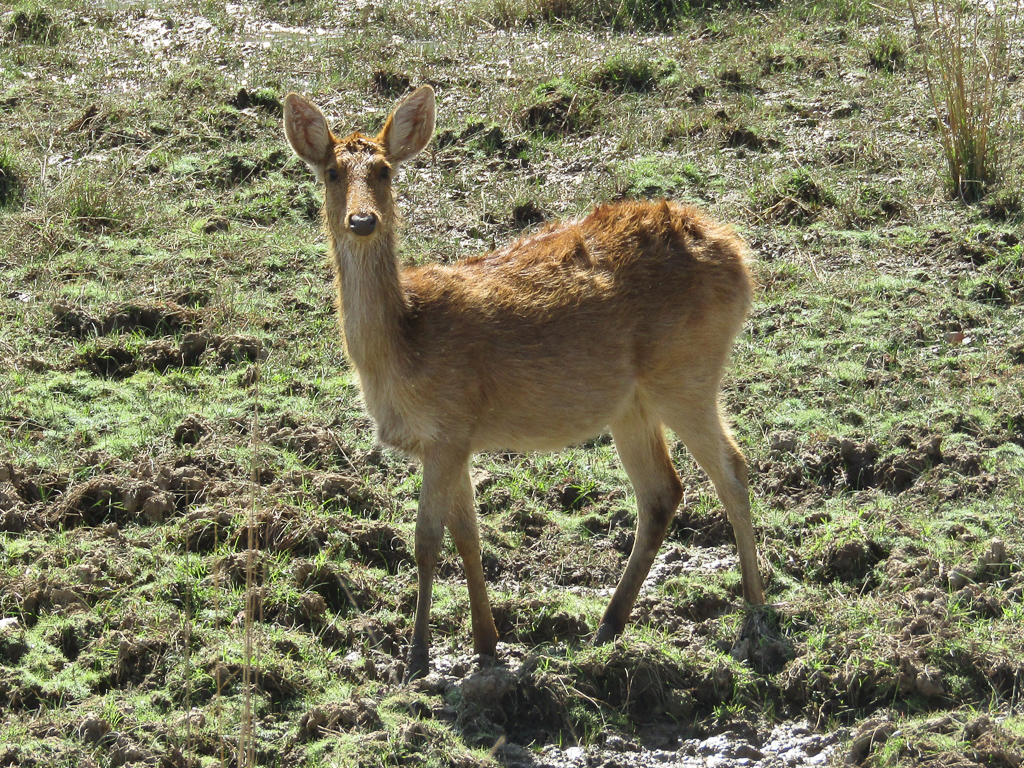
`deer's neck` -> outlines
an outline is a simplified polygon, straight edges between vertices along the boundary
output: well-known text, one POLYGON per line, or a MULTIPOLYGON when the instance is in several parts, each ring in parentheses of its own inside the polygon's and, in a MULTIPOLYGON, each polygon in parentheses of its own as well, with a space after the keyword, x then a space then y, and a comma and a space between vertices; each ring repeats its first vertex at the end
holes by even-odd
POLYGON ((330 248, 335 270, 335 279, 338 296, 338 307, 347 353, 357 369, 365 389, 372 388, 373 382, 396 375, 407 359, 407 341, 404 334, 407 302, 401 286, 400 271, 396 250, 396 237, 389 233, 375 238, 366 245, 361 245, 350 237, 330 238, 330 248))

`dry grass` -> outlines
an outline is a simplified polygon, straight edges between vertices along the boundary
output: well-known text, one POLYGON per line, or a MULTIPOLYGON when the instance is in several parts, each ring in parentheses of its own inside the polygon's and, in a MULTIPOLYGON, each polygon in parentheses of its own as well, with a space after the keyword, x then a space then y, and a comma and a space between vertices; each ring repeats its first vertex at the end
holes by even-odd
POLYGON ((1019 2, 1003 6, 958 2, 954 0, 932 0, 929 16, 919 14, 914 2, 908 2, 919 44, 924 52, 924 69, 946 160, 950 193, 966 202, 976 202, 1001 176, 1008 123, 1008 105, 1009 67, 1020 6, 1019 2))

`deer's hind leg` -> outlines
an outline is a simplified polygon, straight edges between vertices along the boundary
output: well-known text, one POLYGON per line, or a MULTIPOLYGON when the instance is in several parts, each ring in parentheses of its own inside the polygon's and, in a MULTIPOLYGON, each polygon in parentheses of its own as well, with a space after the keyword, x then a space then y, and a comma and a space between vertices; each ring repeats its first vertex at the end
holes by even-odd
POLYGON ((630 410, 611 425, 611 430, 621 462, 634 488, 638 510, 636 539, 624 572, 602 619, 594 639, 595 644, 608 643, 623 631, 641 587, 662 544, 682 495, 682 487, 671 461, 660 422, 650 416, 638 402, 630 410))
POLYGON ((710 478, 723 505, 734 532, 740 561, 743 597, 751 605, 763 605, 765 601, 761 578, 758 570, 756 544, 751 518, 747 463, 745 458, 722 419, 716 397, 704 397, 699 401, 680 399, 686 406, 660 412, 663 419, 685 445, 695 460, 710 478))

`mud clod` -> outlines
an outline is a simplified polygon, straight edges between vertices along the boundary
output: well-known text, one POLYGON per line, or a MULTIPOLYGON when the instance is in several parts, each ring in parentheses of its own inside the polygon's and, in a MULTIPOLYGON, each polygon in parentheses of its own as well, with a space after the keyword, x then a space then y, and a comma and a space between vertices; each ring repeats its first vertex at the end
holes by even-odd
POLYGON ((318 493, 318 500, 327 507, 334 509, 350 509, 358 514, 368 514, 372 516, 381 509, 382 501, 366 488, 357 478, 337 473, 326 473, 319 484, 318 493))
POLYGON ((191 329, 199 323, 198 311, 170 301, 156 301, 148 303, 137 303, 118 306, 99 316, 91 314, 85 308, 62 302, 55 302, 52 307, 56 329, 79 339, 94 336, 106 335, 116 331, 131 332, 140 331, 149 336, 158 336, 191 329))
POLYGON ((770 675, 780 672, 790 660, 796 656, 796 652, 791 641, 784 636, 779 625, 779 616, 766 609, 758 609, 751 612, 744 623, 737 641, 731 650, 732 657, 739 661, 746 661, 761 674, 770 675))
POLYGON ((97 526, 108 523, 123 524, 143 522, 147 523, 160 522, 165 511, 163 500, 159 498, 147 507, 147 502, 158 494, 158 489, 151 484, 111 475, 101 475, 89 479, 70 488, 61 499, 50 514, 51 520, 64 527, 73 527, 78 525, 97 526))
POLYGON ((352 543, 355 547, 361 562, 371 566, 384 569, 393 574, 401 564, 410 564, 414 562, 413 558, 402 535, 390 525, 371 522, 359 527, 354 527, 350 534, 352 543))
POLYGON ((29 650, 29 646, 24 637, 24 628, 17 619, 7 618, 0 621, 0 658, 4 659, 8 664, 16 665, 29 650))
POLYGON ((591 631, 583 617, 553 608, 536 599, 528 600, 524 599, 498 603, 492 607, 495 624, 500 636, 510 642, 519 642, 532 646, 566 640, 579 640, 590 636, 591 631))
POLYGON ((849 752, 846 760, 846 764, 861 765, 872 751, 884 745, 896 729, 895 723, 874 720, 870 720, 862 725, 852 737, 849 752))
POLYGON ((173 435, 174 441, 180 445, 196 445, 205 437, 211 434, 213 430, 210 424, 204 419, 196 414, 190 414, 180 423, 175 428, 173 435))
POLYGON ((140 351, 137 362, 138 370, 153 370, 159 373, 163 373, 172 368, 182 368, 184 364, 182 355, 178 346, 168 340, 160 339, 146 344, 140 351))
POLYGON ((106 720, 95 715, 89 715, 81 721, 77 730, 79 737, 86 742, 97 743, 107 734, 112 730, 110 723, 106 720))
POLYGON ((104 378, 119 379, 125 378, 134 374, 137 368, 134 354, 118 345, 104 345, 94 351, 83 354, 80 358, 80 364, 96 375, 104 378))
POLYGON ((570 481, 557 486, 550 491, 549 495, 550 501, 564 511, 578 511, 599 500, 600 496, 599 492, 593 489, 587 490, 577 484, 570 481))
POLYGON ((521 115, 523 128, 551 137, 564 136, 580 132, 588 126, 589 121, 585 114, 584 102, 579 95, 554 89, 543 95, 521 115))
POLYGON ((493 707, 500 706, 501 701, 515 688, 516 682, 514 675, 506 669, 498 667, 479 669, 461 681, 460 690, 464 701, 468 704, 483 710, 493 707))
POLYGON ((243 363, 253 363, 265 359, 269 354, 260 340, 252 336, 236 335, 231 335, 220 340, 217 349, 218 364, 225 367, 232 364, 243 363))

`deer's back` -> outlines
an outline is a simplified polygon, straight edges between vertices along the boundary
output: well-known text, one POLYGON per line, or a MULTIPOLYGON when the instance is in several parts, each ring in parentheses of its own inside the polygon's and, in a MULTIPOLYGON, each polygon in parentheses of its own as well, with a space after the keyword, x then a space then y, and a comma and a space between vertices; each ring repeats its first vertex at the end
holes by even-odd
POLYGON ((471 342, 474 335, 519 338, 530 330, 558 336, 564 331, 577 340, 587 327, 599 327, 610 343, 620 332, 639 342, 638 334, 679 331, 683 325, 697 326, 705 319, 731 325, 742 320, 750 301, 751 289, 743 242, 728 228, 714 223, 695 208, 662 201, 654 203, 628 202, 601 206, 583 220, 550 224, 532 236, 515 241, 505 248, 446 266, 432 265, 405 271, 405 287, 412 311, 409 318, 410 332, 436 338, 456 333, 471 342))

